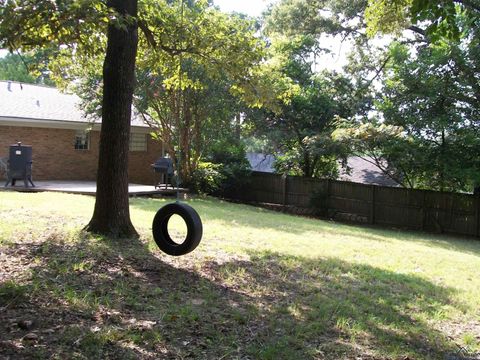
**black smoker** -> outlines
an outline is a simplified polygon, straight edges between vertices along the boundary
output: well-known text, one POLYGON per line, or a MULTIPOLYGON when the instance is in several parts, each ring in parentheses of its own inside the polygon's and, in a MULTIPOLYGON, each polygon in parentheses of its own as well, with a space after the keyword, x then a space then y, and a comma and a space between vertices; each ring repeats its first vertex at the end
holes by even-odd
POLYGON ((169 158, 160 158, 153 164, 151 166, 153 170, 154 174, 154 182, 155 188, 159 187, 160 189, 160 182, 158 182, 155 175, 159 173, 162 177, 162 180, 164 180, 165 188, 169 187, 168 186, 169 180, 170 177, 170 182, 174 172, 173 165, 173 161, 169 158))
POLYGON ((7 181, 5 187, 10 183, 14 187, 16 180, 23 180, 25 187, 28 187, 28 181, 33 187, 35 186, 32 180, 32 147, 27 145, 22 145, 20 141, 15 145, 11 145, 9 148, 9 155, 7 173, 7 181))

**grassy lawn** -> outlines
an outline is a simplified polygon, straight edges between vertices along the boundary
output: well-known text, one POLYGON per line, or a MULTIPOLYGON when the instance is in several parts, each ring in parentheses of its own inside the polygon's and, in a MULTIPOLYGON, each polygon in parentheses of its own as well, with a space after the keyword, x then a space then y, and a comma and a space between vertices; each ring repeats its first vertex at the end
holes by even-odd
POLYGON ((131 218, 141 234, 140 240, 111 241, 83 233, 81 229, 90 218, 94 201, 93 197, 48 193, 30 194, 0 191, 0 358, 106 359, 463 359, 480 358, 480 241, 408 232, 380 230, 291 216, 209 198, 190 201, 204 220, 204 237, 199 247, 186 257, 174 258, 162 254, 153 242, 150 228, 154 214, 166 200, 138 198, 131 201, 131 218))

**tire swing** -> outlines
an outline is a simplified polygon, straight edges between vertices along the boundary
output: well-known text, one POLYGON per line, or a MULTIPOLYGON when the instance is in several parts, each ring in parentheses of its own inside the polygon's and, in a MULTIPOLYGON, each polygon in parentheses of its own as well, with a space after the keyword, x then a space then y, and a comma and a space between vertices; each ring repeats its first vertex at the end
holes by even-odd
POLYGON ((160 249, 168 255, 177 256, 184 255, 192 251, 197 247, 201 240, 203 232, 203 226, 199 215, 190 205, 178 202, 168 204, 159 209, 154 218, 152 226, 153 237, 155 242, 160 249), (187 228, 187 234, 185 239, 182 243, 178 243, 172 240, 168 230, 168 222, 173 215, 178 215, 185 221, 187 228))
MULTIPOLYGON (((155 242, 160 249, 167 254, 173 256, 179 256, 187 254, 194 250, 200 243, 203 233, 203 228, 201 219, 197 212, 190 206, 179 201, 179 163, 177 156, 176 166, 177 175, 176 178, 176 202, 168 204, 158 210, 153 220, 152 229, 153 237, 155 242), (168 229, 168 225, 169 221, 173 215, 178 215, 185 221, 187 228, 187 234, 185 240, 181 243, 175 242, 170 235, 168 229)), ((179 73, 180 89, 182 78, 181 63, 182 59, 180 53, 179 64, 179 73)), ((184 0, 181 1, 181 19, 183 24, 183 14, 184 0)), ((177 135, 180 139, 180 134, 177 135)))

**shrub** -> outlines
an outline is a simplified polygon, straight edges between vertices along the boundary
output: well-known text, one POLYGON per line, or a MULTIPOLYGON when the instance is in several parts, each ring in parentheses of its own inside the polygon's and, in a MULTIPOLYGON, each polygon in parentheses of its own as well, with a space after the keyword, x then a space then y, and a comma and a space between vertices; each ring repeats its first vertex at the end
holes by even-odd
POLYGON ((243 146, 232 144, 220 144, 213 148, 210 157, 211 161, 216 164, 221 164, 219 171, 224 177, 218 190, 217 195, 228 196, 237 192, 248 182, 251 174, 251 169, 243 146))
POLYGON ((209 162, 200 162, 197 168, 192 175, 192 183, 191 185, 194 191, 198 193, 213 194, 217 193, 220 189, 224 180, 225 180, 225 176, 221 172, 222 164, 216 164, 209 162))
POLYGON ((193 173, 191 188, 198 193, 203 193, 221 196, 228 196, 241 190, 242 186, 249 181, 250 173, 251 175, 250 165, 246 157, 245 151, 241 146, 223 143, 216 146, 211 150, 210 154, 207 158, 208 162, 201 162, 198 167, 193 173))

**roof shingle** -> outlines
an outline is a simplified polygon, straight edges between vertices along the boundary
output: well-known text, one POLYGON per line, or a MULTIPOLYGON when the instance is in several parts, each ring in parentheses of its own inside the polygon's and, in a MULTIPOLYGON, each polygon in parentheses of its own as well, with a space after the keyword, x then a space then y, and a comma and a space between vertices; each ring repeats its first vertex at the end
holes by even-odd
MULTIPOLYGON (((100 119, 87 118, 80 108, 81 101, 77 95, 62 93, 57 88, 41 85, 28 84, 11 81, 0 81, 0 118, 13 118, 37 120, 43 120, 67 122, 100 122, 100 119)), ((132 126, 146 126, 140 118, 132 113, 132 126)))

